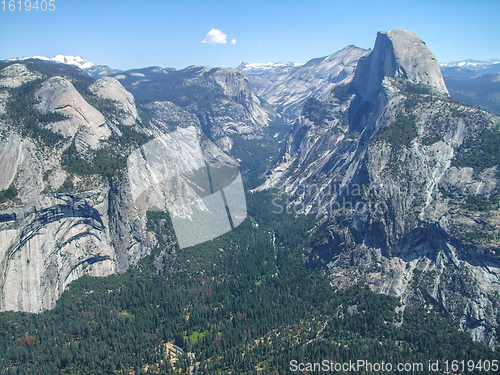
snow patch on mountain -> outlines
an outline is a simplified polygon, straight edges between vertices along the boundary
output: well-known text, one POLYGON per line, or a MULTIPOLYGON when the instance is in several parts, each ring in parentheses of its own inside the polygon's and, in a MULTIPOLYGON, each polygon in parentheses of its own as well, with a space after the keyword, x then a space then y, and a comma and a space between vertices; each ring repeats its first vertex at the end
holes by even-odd
POLYGON ((285 63, 283 62, 277 62, 255 63, 246 63, 242 62, 236 69, 245 74, 259 74, 270 71, 276 70, 280 70, 300 67, 306 63, 290 62, 285 63))
POLYGON ((17 58, 9 58, 8 61, 24 60, 33 59, 38 59, 48 61, 52 61, 77 66, 83 70, 91 68, 97 65, 84 59, 80 56, 76 56, 64 55, 60 54, 52 58, 48 58, 43 56, 36 56, 17 58))
POLYGON ((96 64, 90 62, 84 59, 80 56, 67 56, 59 54, 50 60, 54 61, 71 65, 74 65, 79 67, 82 69, 87 69, 92 67, 96 65, 96 64))
POLYGON ((446 63, 439 63, 440 67, 465 67, 471 69, 480 69, 487 68, 493 65, 500 64, 500 60, 498 59, 477 60, 471 59, 466 59, 468 60, 458 61, 454 61, 446 63))

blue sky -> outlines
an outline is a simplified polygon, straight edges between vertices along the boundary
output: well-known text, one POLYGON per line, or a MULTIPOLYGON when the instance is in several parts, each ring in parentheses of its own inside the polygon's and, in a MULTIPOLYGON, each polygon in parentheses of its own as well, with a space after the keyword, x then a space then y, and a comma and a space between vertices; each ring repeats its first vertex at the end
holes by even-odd
POLYGON ((441 63, 472 58, 479 59, 500 58, 500 1, 438 1, 334 1, 318 0, 300 1, 246 0, 220 1, 133 1, 55 0, 56 11, 4 11, 0 2, 0 59, 38 55, 52 57, 58 54, 79 55, 92 62, 122 69, 155 66, 182 68, 192 65, 235 67, 242 62, 292 61, 301 62, 333 53, 349 44, 365 48, 373 47, 377 32, 401 28, 413 31, 423 39, 441 63), (212 29, 220 30, 226 36, 227 44, 201 43, 212 29))

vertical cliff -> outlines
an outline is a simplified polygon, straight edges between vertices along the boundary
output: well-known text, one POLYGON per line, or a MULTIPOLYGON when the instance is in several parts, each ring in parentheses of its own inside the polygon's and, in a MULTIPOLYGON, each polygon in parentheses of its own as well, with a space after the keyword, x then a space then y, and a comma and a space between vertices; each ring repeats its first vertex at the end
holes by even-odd
MULTIPOLYGON (((176 168, 170 161, 164 160, 159 171, 128 159, 150 152, 155 139, 165 139, 179 127, 192 144, 184 143, 176 153, 179 163, 196 158, 198 153, 216 169, 221 166, 237 166, 237 162, 209 139, 213 139, 229 151, 232 145, 231 136, 264 137, 263 129, 274 115, 251 91, 248 83, 240 73, 230 69, 191 68, 172 79, 149 102, 150 86, 142 87, 140 73, 123 72, 123 76, 140 81, 134 85, 122 77, 115 78, 105 77, 96 81, 78 68, 46 61, 28 60, 21 63, 7 63, 0 71, 0 310, 38 312, 52 308, 68 284, 83 275, 102 276, 124 272, 150 252, 156 241, 155 236, 146 230, 146 212, 154 208, 154 202, 143 202, 134 195, 134 191, 162 191, 161 200, 178 204, 184 199, 193 200, 199 188, 186 176, 177 177, 178 188, 165 191, 165 177, 176 168), (139 95, 139 101, 123 86, 130 84, 139 95), (149 148, 141 148, 149 142, 149 148)), ((154 68, 148 72, 161 84, 169 71, 154 68)))
MULTIPOLYGON (((372 52, 360 60, 351 85, 335 89, 322 101, 312 99, 307 102, 282 151, 281 162, 268 172, 268 178, 263 187, 279 187, 295 197, 289 208, 292 213, 315 215, 318 224, 305 263, 325 270, 333 285, 346 286, 365 280, 374 291, 401 297, 406 306, 429 305, 449 315, 456 324, 475 338, 495 348, 499 332, 498 305, 500 270, 500 229, 498 225, 500 188, 498 148, 500 143, 500 119, 492 114, 454 102, 449 97, 434 56, 415 34, 402 30, 379 33, 372 52)), ((283 206, 286 201, 276 201, 283 206)))

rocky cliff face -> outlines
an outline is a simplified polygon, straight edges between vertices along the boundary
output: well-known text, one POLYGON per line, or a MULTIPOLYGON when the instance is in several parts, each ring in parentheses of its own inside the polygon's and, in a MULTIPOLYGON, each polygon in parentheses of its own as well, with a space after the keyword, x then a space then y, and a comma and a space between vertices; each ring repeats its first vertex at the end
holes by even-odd
POLYGON ((40 73, 31 71, 24 66, 26 65, 15 63, 17 64, 12 64, 2 69, 2 75, 0 79, 0 84, 4 89, 4 96, 6 93, 4 88, 15 88, 20 86, 25 83, 41 78, 42 76, 40 73))
POLYGON ((401 297, 406 306, 424 305, 440 310, 451 317, 459 327, 492 347, 498 344, 500 283, 499 170, 500 118, 485 112, 449 100, 437 63, 422 41, 413 33, 398 30, 379 34, 373 51, 360 61, 351 86, 334 90, 323 100, 308 100, 282 151, 281 162, 268 172, 268 179, 264 187, 279 187, 294 197, 291 203, 279 198, 274 202, 278 211, 287 206, 291 213, 314 215, 318 220, 311 247, 306 253, 306 264, 326 271, 333 285, 342 287, 365 280, 374 291, 401 297))
POLYGON ((13 207, 9 208, 2 216, 0 235, 2 239, 2 256, 0 282, 2 288, 1 311, 7 310, 37 312, 54 307, 57 300, 69 283, 85 274, 93 276, 106 276, 116 271, 116 254, 112 245, 109 230, 109 220, 105 214, 108 208, 108 197, 105 191, 93 191, 81 194, 46 197, 33 204, 13 207))
POLYGON ((444 83, 438 63, 434 56, 428 49, 423 41, 414 33, 404 30, 395 30, 388 32, 379 32, 372 52, 366 57, 361 59, 356 69, 353 84, 359 94, 364 100, 372 102, 380 91, 382 80, 386 77, 400 79, 417 84, 423 84, 431 87, 440 93, 448 93, 444 83))
POLYGON ((350 45, 330 56, 314 59, 301 66, 294 68, 289 74, 285 76, 281 74, 276 78, 274 70, 270 70, 267 75, 262 72, 257 76, 264 78, 270 75, 269 84, 265 89, 260 89, 259 95, 280 112, 289 120, 293 120, 299 115, 305 100, 309 97, 313 97, 317 99, 324 99, 334 86, 344 81, 346 82, 350 80, 360 58, 366 55, 369 51, 350 45))
POLYGON ((70 81, 62 77, 55 76, 48 79, 42 85, 35 93, 35 97, 40 101, 35 108, 45 114, 51 112, 58 113, 68 118, 66 120, 50 123, 50 130, 55 133, 58 133, 66 137, 72 137, 77 136, 76 146, 79 152, 89 147, 93 149, 98 149, 101 140, 106 140, 112 134, 103 115, 97 110, 86 102, 79 92, 74 87, 70 81))
MULTIPOLYGON (((254 127, 261 128, 266 126, 271 120, 274 114, 270 111, 268 107, 257 98, 252 91, 248 82, 242 75, 235 70, 231 69, 218 69, 213 75, 215 82, 222 88, 224 95, 244 108, 244 114, 248 118, 242 118, 241 122, 248 122, 254 127)), ((246 129, 247 134, 256 131, 251 129, 246 129)), ((229 101, 221 103, 224 105, 229 105, 229 101)), ((241 133, 245 132, 237 130, 241 133)))
POLYGON ((261 138, 263 135, 263 130, 276 116, 269 106, 259 100, 252 91, 248 82, 241 74, 232 69, 216 69, 212 74, 213 79, 225 96, 210 104, 210 110, 202 114, 198 113, 199 118, 208 135, 216 141, 221 139, 221 142, 228 141, 231 135, 241 135, 248 139, 253 138, 261 138))
POLYGON ((74 145, 78 155, 91 155, 96 150, 105 148, 105 143, 112 134, 108 119, 77 91, 71 81, 75 77, 47 76, 22 64, 12 64, 0 71, 2 78, 0 82, 5 104, 11 111, 5 111, 0 121, 2 136, 0 140, 0 174, 2 178, 0 190, 15 189, 16 197, 0 203, 0 310, 38 312, 53 307, 67 285, 83 275, 102 276, 124 271, 152 246, 155 238, 149 239, 140 218, 127 214, 127 204, 116 197, 126 192, 126 184, 115 185, 99 175, 80 176, 69 172, 62 162, 63 155, 70 145, 74 145), (13 103, 20 102, 30 104, 19 117, 13 117, 13 103), (126 236, 121 236, 111 229, 131 225, 126 236), (22 84, 44 80, 29 91, 22 84), (108 214, 120 210, 122 222, 108 214), (142 243, 134 248, 133 236, 142 243), (30 117, 36 117, 38 121, 31 122, 30 117))
POLYGON ((100 98, 111 100, 115 105, 120 113, 118 117, 119 122, 125 125, 134 125, 138 119, 138 112, 135 103, 135 99, 131 93, 125 90, 125 89, 116 79, 108 77, 98 79, 94 84, 92 84, 89 88, 94 94, 100 98))
POLYGON ((245 76, 249 81, 254 92, 260 97, 264 91, 278 81, 284 80, 293 72, 303 65, 303 63, 277 63, 270 62, 266 63, 241 63, 236 69, 245 76))
POLYGON ((264 135, 263 129, 276 118, 276 114, 268 104, 258 99, 251 89, 249 83, 242 74, 232 69, 212 68, 193 66, 180 71, 151 68, 124 72, 115 76, 127 90, 131 92, 139 103, 150 107, 156 103, 169 103, 171 110, 175 106, 183 111, 190 113, 196 117, 205 134, 219 146, 228 152, 232 149, 232 136, 241 136, 247 139, 260 138, 264 135))
MULTIPOLYGON (((0 120, 0 191, 12 193, 0 201, 0 310, 38 312, 52 308, 68 284, 83 275, 105 276, 118 272, 124 272, 149 252, 156 242, 155 236, 146 231, 146 210, 153 208, 134 199, 132 189, 148 190, 148 182, 140 179, 131 181, 125 169, 127 156, 148 140, 162 136, 178 127, 188 128, 191 137, 199 142, 207 160, 213 163, 236 165, 236 161, 226 155, 203 135, 199 120, 196 116, 169 102, 154 102, 142 108, 149 113, 145 121, 139 118, 134 97, 115 78, 102 78, 95 82, 51 62, 32 61, 28 64, 12 63, 0 70, 0 95, 3 111, 0 120)), ((231 78, 218 77, 228 96, 244 102, 254 97, 239 96, 239 91, 231 88, 231 78)), ((164 177, 148 171, 150 178, 160 181, 164 177)), ((170 193, 169 200, 176 201, 176 194, 170 193)))

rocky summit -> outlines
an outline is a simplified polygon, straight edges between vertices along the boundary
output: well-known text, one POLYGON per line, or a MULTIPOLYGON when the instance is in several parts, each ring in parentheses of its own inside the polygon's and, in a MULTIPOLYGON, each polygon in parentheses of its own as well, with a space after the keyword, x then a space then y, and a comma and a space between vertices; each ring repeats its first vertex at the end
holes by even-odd
POLYGON ((360 61, 357 67, 353 83, 359 95, 368 101, 373 101, 380 90, 382 81, 386 77, 401 79, 416 84, 422 84, 431 87, 440 93, 448 93, 444 83, 439 66, 435 57, 428 49, 423 41, 414 33, 404 30, 395 30, 388 32, 379 32, 372 52, 365 58, 360 61))

